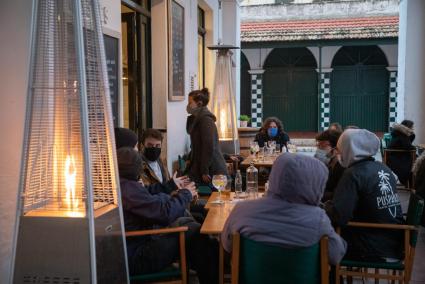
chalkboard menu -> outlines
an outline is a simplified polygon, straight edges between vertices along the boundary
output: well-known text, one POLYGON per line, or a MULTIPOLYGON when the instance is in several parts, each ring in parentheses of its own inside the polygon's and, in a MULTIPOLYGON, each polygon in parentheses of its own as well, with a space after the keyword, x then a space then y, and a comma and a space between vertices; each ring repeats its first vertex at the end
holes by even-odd
POLYGON ((175 1, 171 0, 169 3, 169 10, 168 8, 169 16, 168 15, 169 23, 169 65, 169 99, 177 101, 180 100, 184 100, 185 95, 184 92, 184 8, 175 1))
POLYGON ((118 107, 119 85, 119 68, 118 55, 119 50, 118 49, 119 39, 104 34, 104 38, 105 52, 106 58, 107 72, 109 84, 110 99, 111 103, 114 127, 118 127, 118 107))

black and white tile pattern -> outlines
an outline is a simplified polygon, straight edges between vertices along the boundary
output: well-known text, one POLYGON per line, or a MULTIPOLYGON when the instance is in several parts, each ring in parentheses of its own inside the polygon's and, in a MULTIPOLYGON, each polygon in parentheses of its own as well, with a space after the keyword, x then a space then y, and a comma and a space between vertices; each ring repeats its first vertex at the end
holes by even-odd
POLYGON ((330 72, 323 72, 321 73, 320 84, 320 124, 321 130, 324 130, 328 128, 330 124, 330 72))
POLYGON ((390 71, 390 75, 389 82, 390 86, 389 87, 389 126, 390 126, 395 122, 397 121, 397 75, 397 71, 390 71))
POLYGON ((263 109, 262 96, 262 74, 251 74, 251 126, 254 127, 261 127, 262 123, 262 113, 263 109))

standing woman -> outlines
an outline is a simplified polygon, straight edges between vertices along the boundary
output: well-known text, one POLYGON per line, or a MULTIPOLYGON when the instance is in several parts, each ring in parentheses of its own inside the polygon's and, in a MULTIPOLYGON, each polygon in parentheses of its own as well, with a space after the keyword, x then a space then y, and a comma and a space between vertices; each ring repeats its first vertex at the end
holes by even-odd
POLYGON ((287 151, 287 145, 290 140, 288 133, 284 132, 282 122, 276 117, 268 117, 264 121, 262 126, 256 136, 254 141, 258 142, 260 147, 264 147, 268 141, 276 141, 276 143, 280 145, 281 150, 284 146, 287 151))
POLYGON ((187 120, 186 128, 191 140, 191 152, 189 156, 189 177, 197 183, 209 184, 212 179, 212 175, 221 174, 227 175, 227 171, 225 161, 219 147, 218 133, 215 122, 217 118, 206 108, 210 98, 209 90, 205 88, 203 89, 190 92, 188 100, 187 111, 190 115, 187 120))

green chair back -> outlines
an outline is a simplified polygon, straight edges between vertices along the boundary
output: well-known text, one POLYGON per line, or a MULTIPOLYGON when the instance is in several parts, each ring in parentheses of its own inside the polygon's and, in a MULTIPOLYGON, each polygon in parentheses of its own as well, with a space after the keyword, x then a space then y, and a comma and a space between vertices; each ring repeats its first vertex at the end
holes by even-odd
POLYGON ((307 248, 288 249, 273 245, 266 244, 247 239, 241 236, 240 239, 240 250, 239 283, 250 284, 266 283, 270 284, 277 283, 281 284, 290 283, 320 283, 320 247, 319 243, 307 248))
MULTIPOLYGON (((414 193, 411 193, 409 201, 408 211, 407 213, 406 222, 408 225, 419 226, 421 222, 423 212, 424 208, 424 199, 414 193)), ((418 233, 417 231, 413 231, 412 233, 411 231, 410 241, 410 245, 413 247, 417 246, 416 245, 418 233)))
POLYGON ((185 175, 186 173, 186 162, 179 154, 178 157, 178 169, 179 175, 185 175))

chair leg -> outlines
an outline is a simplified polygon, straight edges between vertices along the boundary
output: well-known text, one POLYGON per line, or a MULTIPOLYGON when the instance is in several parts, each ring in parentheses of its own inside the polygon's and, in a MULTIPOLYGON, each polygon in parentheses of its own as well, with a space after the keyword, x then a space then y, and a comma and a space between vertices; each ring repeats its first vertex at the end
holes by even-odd
POLYGON ((340 272, 340 267, 341 266, 337 265, 335 267, 335 282, 336 284, 340 284, 341 283, 340 278, 341 276, 339 270, 340 272))
POLYGON ((185 236, 184 232, 180 232, 179 234, 180 250, 181 260, 180 264, 182 277, 182 282, 183 284, 187 284, 187 268, 186 255, 185 240, 185 236))
POLYGON ((375 284, 379 284, 379 278, 376 278, 376 274, 379 274, 379 269, 377 268, 375 268, 375 284))

